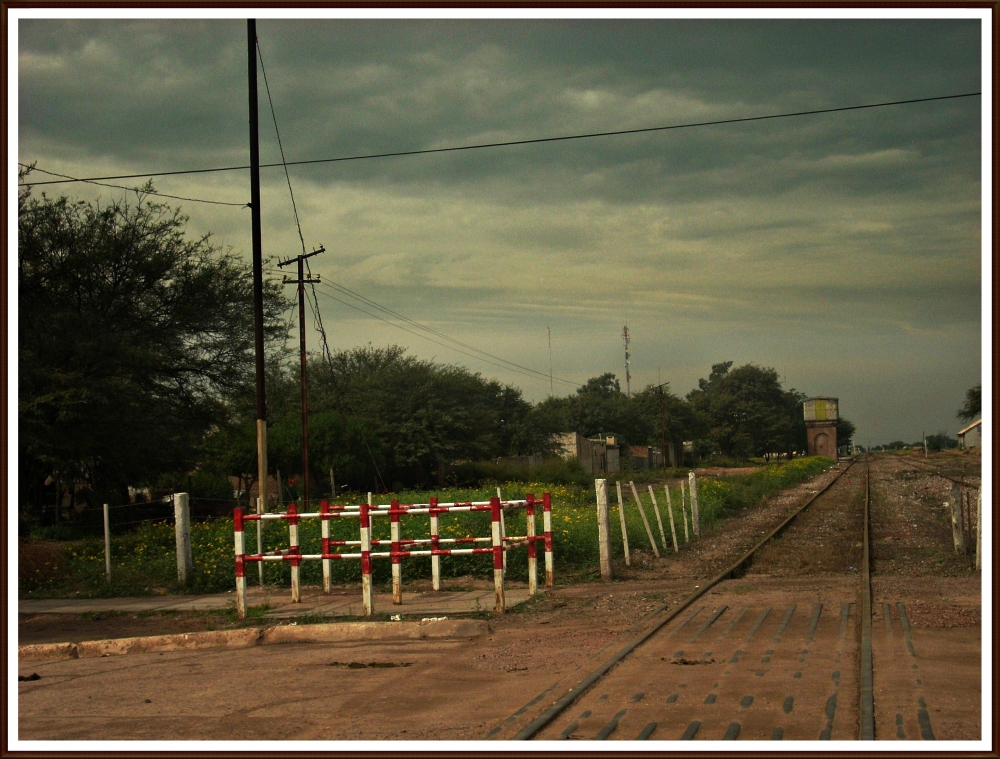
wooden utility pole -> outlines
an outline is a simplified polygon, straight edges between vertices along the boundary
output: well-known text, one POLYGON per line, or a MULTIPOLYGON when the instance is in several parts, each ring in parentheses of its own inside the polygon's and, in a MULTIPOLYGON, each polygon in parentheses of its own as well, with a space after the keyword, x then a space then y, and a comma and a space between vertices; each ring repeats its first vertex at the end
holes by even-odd
POLYGON ((259 165, 258 111, 257 96, 256 21, 250 18, 247 22, 248 56, 249 122, 252 238, 254 326, 255 369, 256 379, 256 421, 258 464, 259 504, 266 508, 268 474, 267 461, 267 418, 265 392, 263 281, 259 165))
POLYGON ((307 379, 305 321, 305 284, 320 282, 319 276, 306 279, 304 272, 304 261, 309 258, 326 251, 322 246, 310 253, 306 253, 279 263, 278 267, 283 267, 297 261, 297 279, 284 278, 282 283, 294 283, 298 285, 298 298, 300 345, 301 412, 302 432, 303 492, 302 505, 303 512, 308 512, 309 498, 308 418, 307 391, 307 379))

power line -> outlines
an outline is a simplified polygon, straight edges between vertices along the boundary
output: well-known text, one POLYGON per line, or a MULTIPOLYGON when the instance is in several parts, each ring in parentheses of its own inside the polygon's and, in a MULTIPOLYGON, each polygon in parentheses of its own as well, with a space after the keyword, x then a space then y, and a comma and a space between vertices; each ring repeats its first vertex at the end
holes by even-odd
MULTIPOLYGON (((249 203, 236 203, 172 195, 145 188, 121 186, 92 180, 75 178, 68 175, 43 169, 34 164, 30 165, 19 162, 18 165, 29 169, 35 170, 48 175, 62 177, 67 181, 82 182, 99 186, 130 191, 179 200, 193 202, 245 208, 249 208, 249 203)), ((40 184, 48 184, 52 182, 33 182, 27 181, 18 186, 32 186, 40 184)))
MULTIPOLYGON (((474 356, 462 351, 457 351, 464 355, 481 360, 483 356, 501 362, 503 366, 487 361, 492 365, 522 374, 528 372, 527 376, 537 379, 550 378, 550 383, 557 381, 576 388, 578 383, 560 378, 555 378, 537 370, 515 363, 443 333, 384 306, 340 284, 328 280, 320 284, 325 285, 376 310, 398 319, 418 329, 441 338, 455 345, 446 345, 431 339, 435 344, 457 350, 456 345, 481 355, 474 356)), ((324 292, 323 294, 360 312, 415 335, 430 340, 426 335, 418 334, 395 323, 324 292)), ((321 320, 319 330, 322 332, 321 320)))
MULTIPOLYGON (((878 108, 980 96, 981 92, 966 93, 910 99, 758 116, 732 118, 625 130, 620 130, 477 144, 472 145, 390 152, 265 164, 260 164, 261 168, 282 167, 420 155, 554 142, 655 132, 689 128, 750 122, 878 108)), ((67 179, 33 183, 37 185, 58 184, 74 181, 92 182, 93 181, 221 172, 247 170, 250 166, 240 165, 187 170, 150 172, 134 174, 91 177, 83 179, 67 179)))
MULTIPOLYGON (((452 350, 471 358, 482 361, 495 367, 529 377, 533 379, 548 379, 547 375, 532 369, 515 364, 497 356, 485 352, 471 346, 468 346, 472 353, 450 344, 439 341, 378 315, 327 292, 321 292, 327 297, 352 309, 402 330, 403 331, 445 348, 452 350)), ((559 378, 552 379, 573 387, 577 387, 578 383, 559 378)), ((464 345, 466 345, 444 335, 443 338, 464 345)), ((413 323, 418 327, 422 326, 417 323, 413 323)))

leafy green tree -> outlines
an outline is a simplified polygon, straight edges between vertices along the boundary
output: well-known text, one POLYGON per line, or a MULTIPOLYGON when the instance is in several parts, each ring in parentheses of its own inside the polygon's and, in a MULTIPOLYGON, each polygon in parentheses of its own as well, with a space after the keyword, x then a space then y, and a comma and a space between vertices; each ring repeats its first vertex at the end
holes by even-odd
POLYGON ((965 421, 972 421, 978 417, 981 413, 981 383, 967 390, 965 402, 962 407, 958 410, 957 415, 958 418, 965 421))
POLYGON ((949 436, 944 430, 937 433, 927 436, 926 443, 929 451, 938 451, 958 448, 958 440, 949 436))
POLYGON ((850 446, 856 429, 855 425, 847 419, 842 417, 838 419, 836 431, 838 446, 850 446))
POLYGON ((702 450, 715 450, 727 456, 745 458, 795 450, 804 444, 805 429, 801 411, 802 395, 794 390, 786 391, 781 387, 776 370, 749 364, 733 369, 731 361, 713 365, 709 378, 699 380, 698 387, 686 396, 693 409, 701 417, 702 450))
MULTIPOLYGON (((253 338, 252 271, 247 262, 211 244, 209 237, 187 238, 184 229, 187 218, 140 192, 134 204, 125 199, 104 204, 33 196, 27 188, 18 197, 18 437, 21 502, 39 502, 43 481, 50 475, 86 481, 110 501, 124 501, 126 485, 150 484, 163 472, 193 470, 206 433, 229 416, 225 398, 241 392, 253 392, 253 338)), ((284 328, 280 315, 286 306, 277 283, 266 287, 268 338, 279 338, 284 328)))
POLYGON ((612 434, 617 435, 623 445, 646 443, 653 435, 651 419, 646 417, 640 407, 622 391, 619 382, 613 373, 606 373, 588 380, 571 396, 559 398, 551 396, 536 406, 534 415, 540 428, 550 435, 568 432, 576 432, 587 437, 612 434))

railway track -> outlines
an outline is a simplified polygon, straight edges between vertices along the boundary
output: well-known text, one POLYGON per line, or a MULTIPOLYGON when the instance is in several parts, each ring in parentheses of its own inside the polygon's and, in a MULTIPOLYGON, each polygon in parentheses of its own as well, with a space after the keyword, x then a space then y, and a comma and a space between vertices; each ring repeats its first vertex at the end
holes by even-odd
POLYGON ((636 636, 561 695, 553 685, 484 736, 503 739, 671 740, 756 738, 781 739, 853 738, 873 734, 871 627, 871 585, 868 567, 868 464, 854 459, 830 482, 732 565, 695 590, 673 608, 659 607, 633 628, 636 636), (812 573, 844 570, 831 595, 816 589, 830 584, 824 573, 801 585, 806 603, 768 603, 776 595, 788 597, 788 581, 767 576, 772 571, 794 578, 797 568, 781 566, 790 555, 812 564, 812 573), (812 551, 809 542, 832 539, 831 551, 812 551), (853 539, 851 552, 842 550, 845 534, 853 539), (810 525, 806 516, 818 510, 824 512, 810 525), (550 698, 549 706, 533 718, 529 716, 550 698), (845 703, 847 691, 853 691, 852 703, 845 703), (809 734, 818 716, 820 727, 809 734), (774 547, 785 542, 789 550, 774 547))
POLYGON ((671 609, 660 607, 633 628, 635 636, 561 695, 557 683, 532 700, 484 737, 519 740, 816 740, 933 739, 931 684, 948 675, 938 662, 920 659, 905 604, 882 604, 880 624, 874 632, 870 536, 872 492, 869 460, 852 460, 838 476, 737 561, 671 609))

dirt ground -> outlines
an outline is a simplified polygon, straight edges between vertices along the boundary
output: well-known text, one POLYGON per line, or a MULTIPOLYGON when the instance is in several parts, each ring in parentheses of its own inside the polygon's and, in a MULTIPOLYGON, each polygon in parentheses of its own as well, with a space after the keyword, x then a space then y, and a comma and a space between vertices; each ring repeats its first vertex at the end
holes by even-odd
MULTIPOLYGON (((657 609, 675 606, 701 583, 719 573, 837 475, 829 471, 772 499, 767 506, 733 516, 675 555, 634 554, 631 568, 617 564, 615 581, 559 586, 502 617, 490 617, 488 635, 470 641, 423 641, 401 644, 293 644, 235 651, 214 650, 19 664, 19 675, 39 674, 39 680, 20 682, 17 721, 20 739, 137 739, 474 740, 490 735, 503 740, 654 621, 657 609), (350 662, 396 665, 351 669, 350 662)), ((980 602, 978 576, 956 563, 953 577, 935 573, 910 575, 929 561, 916 551, 898 555, 874 581, 875 613, 883 613, 882 603, 904 603, 917 651, 937 644, 923 633, 966 634, 958 650, 967 670, 975 652, 980 602)), ((839 611, 825 611, 845 601, 843 583, 851 581, 856 539, 848 528, 858 518, 854 508, 819 515, 784 537, 786 547, 805 534, 849 545, 828 555, 804 548, 796 553, 813 567, 779 567, 780 562, 758 559, 747 576, 724 584, 733 607, 765 602, 755 597, 761 583, 792 583, 800 606, 788 625, 798 636, 810 622, 801 616, 818 603, 823 606, 821 625, 832 626, 839 611)), ((155 614, 69 618, 44 615, 18 620, 22 642, 90 639, 220 628, 236 624, 220 614, 155 614)), ((975 735, 979 725, 968 718, 979 698, 977 684, 973 696, 963 690, 965 701, 931 716, 942 735, 975 735)), ((873 548, 884 552, 888 541, 874 535, 876 518, 888 525, 911 517, 894 507, 873 515, 873 548)), ((915 707, 906 712, 903 729, 912 738, 921 728, 915 707)), ((927 663, 925 681, 944 689, 940 666, 927 663)), ((917 523, 920 532, 939 529, 932 507, 917 523)), ((897 611, 891 629, 897 638, 903 634, 897 611)), ((892 461, 884 472, 887 484, 895 480, 892 461)), ((887 736, 896 713, 884 713, 887 736)), ((699 737, 722 738, 707 729, 699 737)), ((851 712, 841 703, 841 720, 851 712)), ((775 608, 789 599, 774 597, 775 608)), ((911 482, 903 476, 903 495, 911 482)))

